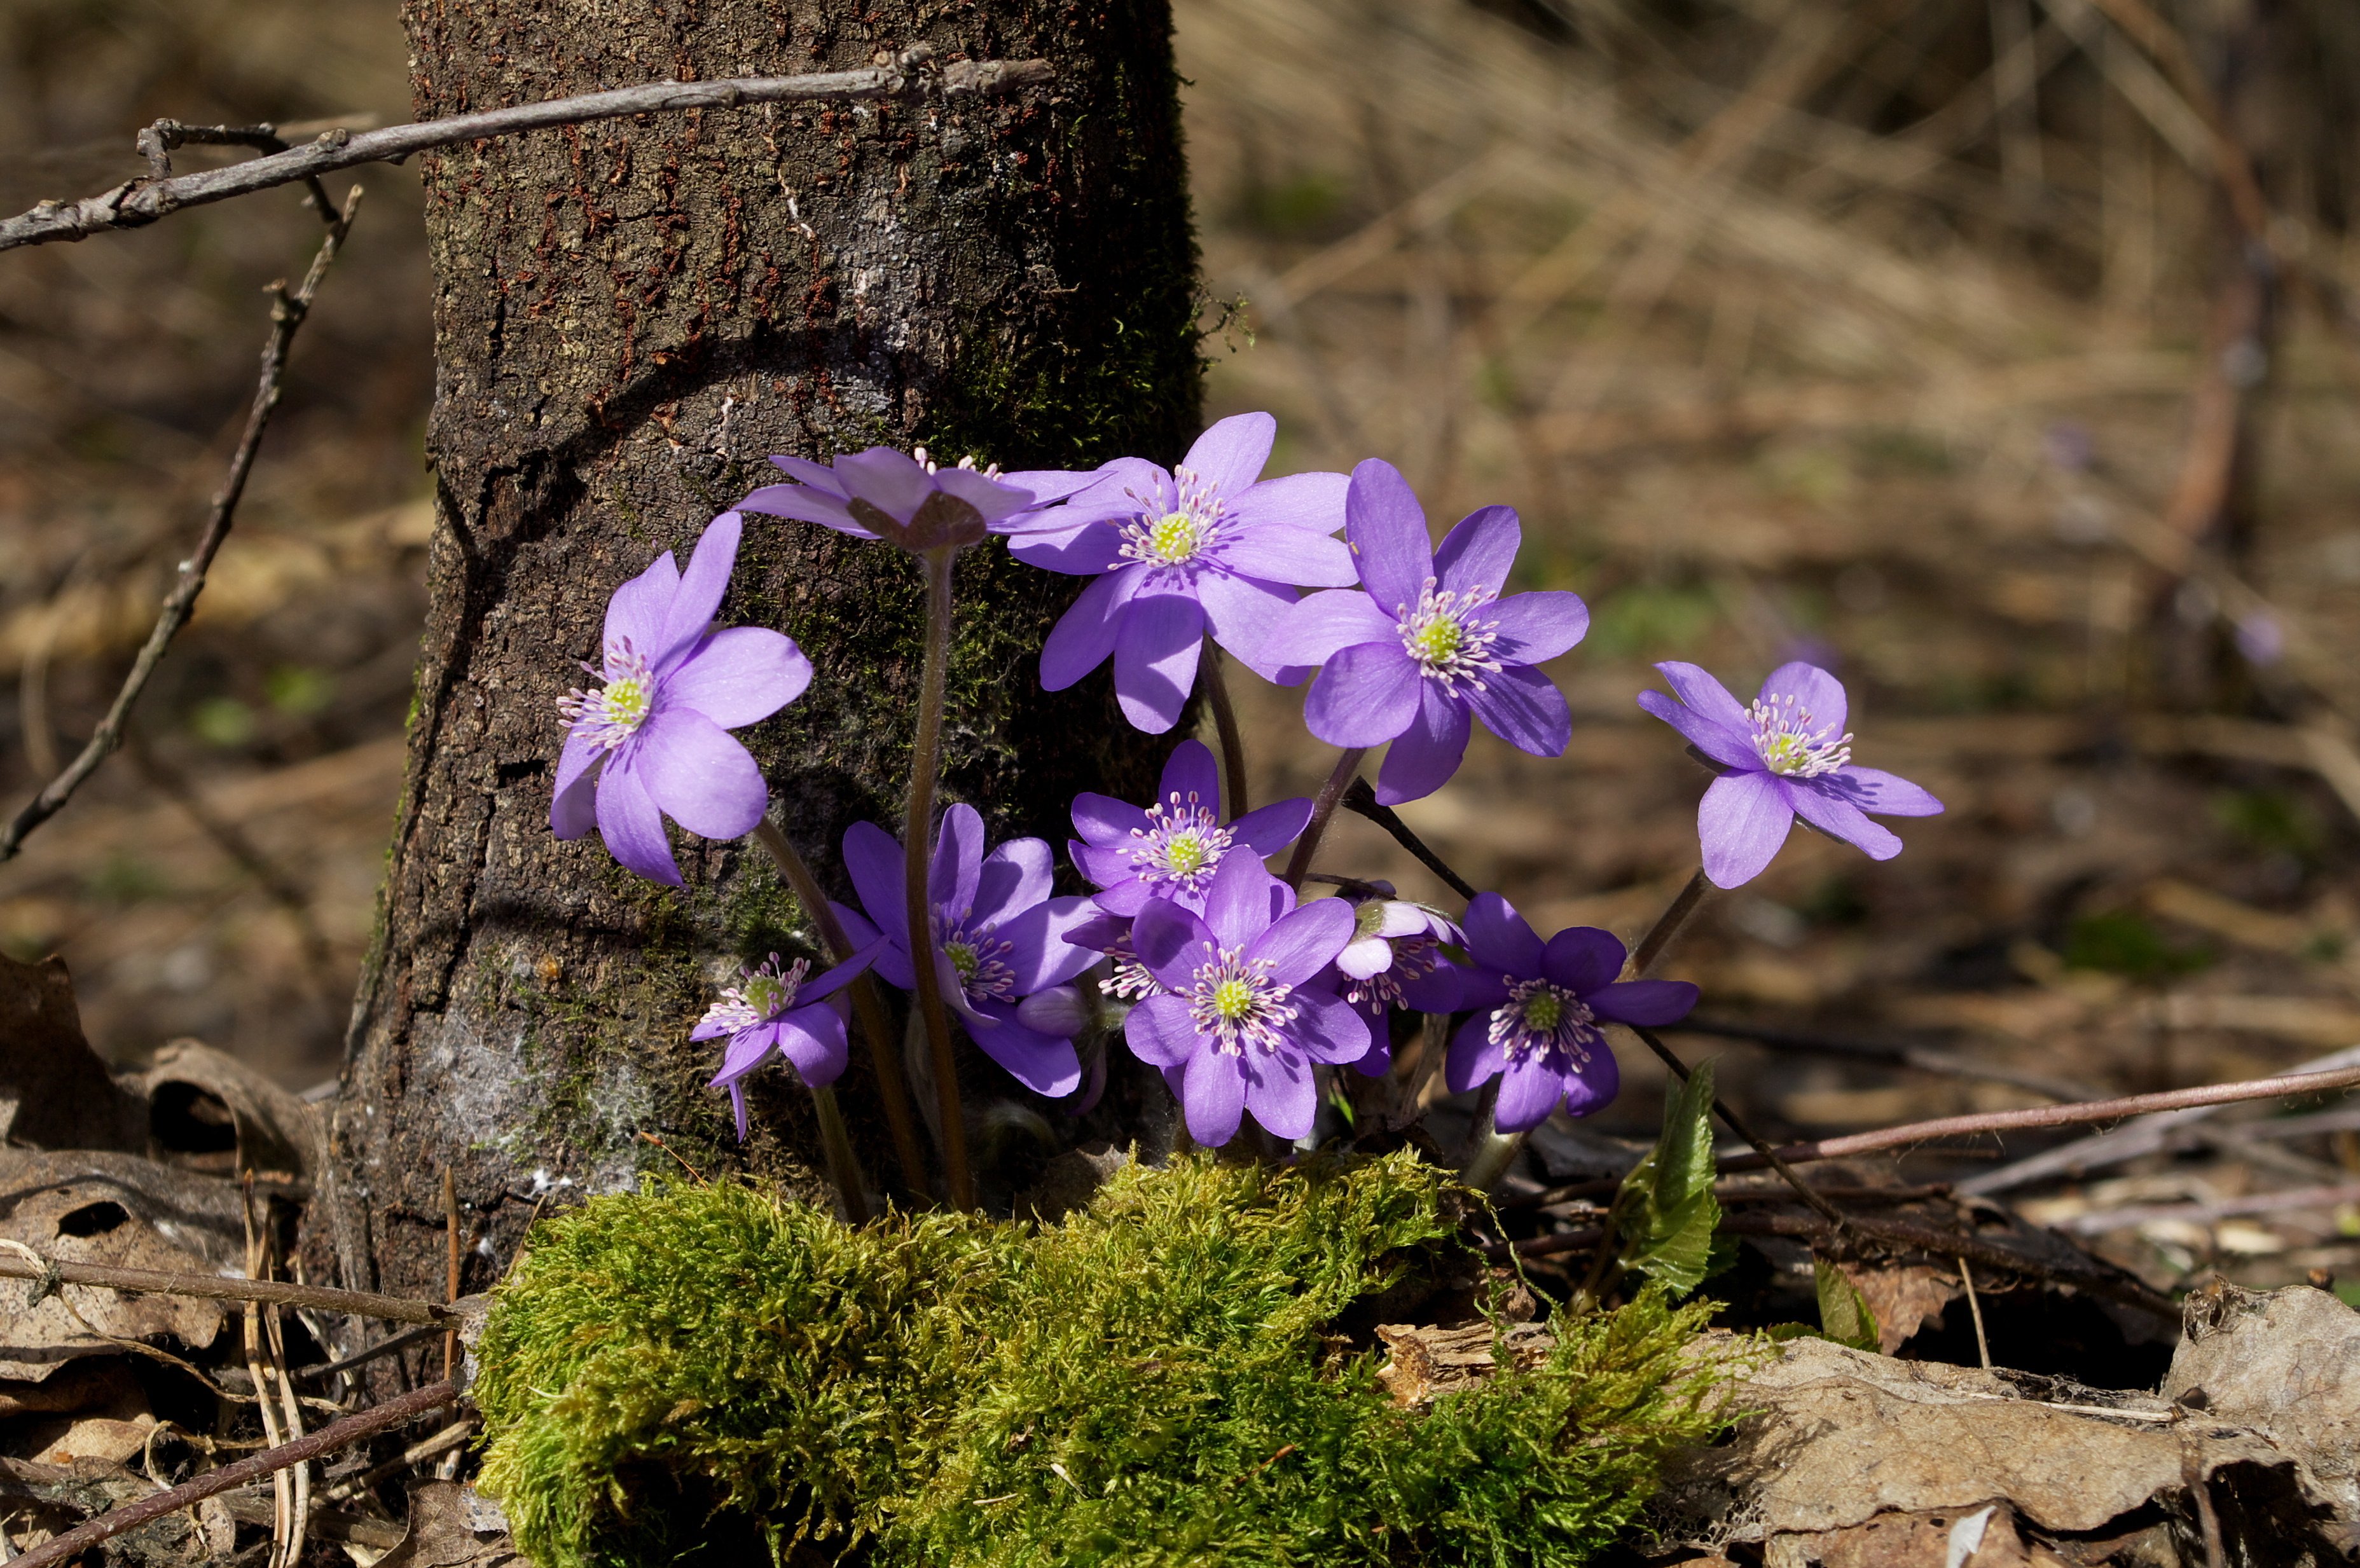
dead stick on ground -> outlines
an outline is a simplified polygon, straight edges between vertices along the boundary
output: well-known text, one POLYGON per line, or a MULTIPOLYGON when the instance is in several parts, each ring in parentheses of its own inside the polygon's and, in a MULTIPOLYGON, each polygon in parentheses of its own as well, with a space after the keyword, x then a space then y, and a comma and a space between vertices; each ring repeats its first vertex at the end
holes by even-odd
POLYGON ((456 1400, 460 1393, 454 1382, 445 1380, 388 1400, 367 1410, 333 1423, 300 1440, 250 1456, 121 1508, 38 1545, 15 1560, 14 1568, 58 1568, 86 1551, 126 1531, 199 1502, 336 1451, 456 1400))
POLYGON ((130 1292, 312 1307, 349 1314, 418 1324, 442 1324, 465 1314, 449 1306, 396 1297, 284 1282, 230 1279, 67 1261, 50 1261, 44 1265, 0 1255, 0 1278, 102 1287, 130 1292))
MULTIPOLYGON (((462 1256, 459 1225, 459 1211, 453 1169, 446 1164, 442 1171, 442 1193, 446 1219, 447 1279, 446 1301, 458 1300, 461 1275, 462 1256)), ((458 1334, 454 1319, 444 1334, 442 1369, 445 1379, 455 1377, 458 1362, 458 1334)))
POLYGON ((893 64, 855 71, 694 82, 661 82, 358 133, 333 129, 298 147, 224 168, 170 178, 133 180, 102 194, 73 202, 43 201, 19 216, 0 221, 0 250, 140 226, 186 207, 209 203, 372 162, 399 161, 420 152, 520 132, 660 112, 732 108, 749 103, 888 98, 934 91, 949 95, 994 93, 1049 82, 1054 73, 1046 60, 952 61, 933 71, 930 51, 913 48, 893 64))
POLYGON ((295 333, 304 321, 318 287, 349 231, 362 192, 355 186, 300 285, 290 295, 282 282, 272 284, 272 329, 261 355, 261 371, 243 435, 196 548, 180 563, 176 582, 156 623, 109 711, 77 757, 0 831, 0 863, 15 856, 27 835, 60 810, 120 743, 127 719, 173 638, 191 615, 212 561, 227 535, 264 434, 279 399, 281 378, 295 333))

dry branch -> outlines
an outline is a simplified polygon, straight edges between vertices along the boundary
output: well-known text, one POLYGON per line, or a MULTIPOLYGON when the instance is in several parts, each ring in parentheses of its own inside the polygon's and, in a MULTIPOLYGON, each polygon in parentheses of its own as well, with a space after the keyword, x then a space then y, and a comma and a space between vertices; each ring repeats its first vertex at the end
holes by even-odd
POLYGON ((141 178, 75 202, 43 201, 19 216, 0 222, 0 250, 145 225, 175 212, 373 162, 399 161, 420 151, 537 129, 661 112, 737 107, 747 103, 887 98, 934 90, 949 95, 996 93, 1049 82, 1054 72, 1046 60, 952 61, 934 71, 929 51, 913 48, 890 64, 847 71, 693 82, 661 82, 358 133, 334 128, 297 147, 225 168, 163 179, 141 178))
POLYGON ((0 1278, 99 1287, 131 1292, 310 1307, 349 1314, 418 1324, 442 1324, 465 1316, 464 1308, 366 1292, 293 1283, 163 1271, 61 1260, 38 1264, 17 1258, 0 1256, 0 1278))

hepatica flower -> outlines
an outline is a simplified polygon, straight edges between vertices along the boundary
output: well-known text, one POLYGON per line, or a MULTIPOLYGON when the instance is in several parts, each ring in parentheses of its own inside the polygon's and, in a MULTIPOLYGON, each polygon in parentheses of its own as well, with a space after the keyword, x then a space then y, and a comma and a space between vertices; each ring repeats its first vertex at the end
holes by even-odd
MULTIPOLYGON (((1079 1061, 1071 1040, 1033 1027, 1058 1019, 1063 1010, 1045 1006, 1020 1015, 1023 1000, 1070 980, 1094 961, 1090 950, 1065 942, 1065 936, 1096 913, 1087 897, 1051 898, 1054 856, 1043 839, 1013 839, 985 855, 983 821, 973 807, 957 803, 943 814, 927 877, 933 953, 945 1003, 960 1017, 972 1041, 1027 1087, 1050 1097, 1067 1095, 1080 1082, 1079 1061)), ((874 823, 854 823, 844 838, 845 863, 866 913, 836 905, 856 947, 882 939, 873 964, 880 976, 904 990, 914 990, 915 972, 909 949, 901 844, 874 823)))
POLYGON ((1008 532, 1023 514, 1094 483, 1098 475, 1052 472, 1002 474, 996 469, 977 470, 971 458, 954 467, 940 466, 920 447, 912 454, 880 446, 837 458, 828 465, 788 455, 770 460, 797 482, 757 488, 741 502, 739 509, 813 522, 863 539, 882 539, 912 552, 974 545, 993 532, 1008 532))
POLYGON ((1101 910, 1119 916, 1134 915, 1152 898, 1165 898, 1199 912, 1217 867, 1233 846, 1243 845, 1265 858, 1284 849, 1299 835, 1308 822, 1313 802, 1301 797, 1260 808, 1231 822, 1219 818, 1219 774, 1213 754, 1203 744, 1191 738, 1175 748, 1163 770, 1156 800, 1144 809, 1099 794, 1084 792, 1072 802, 1072 820, 1082 840, 1067 845, 1074 863, 1101 891, 1094 900, 1101 910))
POLYGON ((568 728, 556 775, 551 821, 559 839, 579 838, 595 824, 616 860, 643 877, 677 887, 683 882, 662 825, 666 815, 704 838, 730 839, 750 833, 767 807, 768 789, 751 755, 726 732, 762 720, 802 694, 812 680, 812 665, 790 637, 758 626, 714 631, 710 625, 729 579, 740 535, 741 517, 729 511, 707 526, 683 574, 667 551, 643 574, 623 584, 611 598, 605 621, 603 667, 584 669, 605 682, 598 691, 573 690, 557 703, 568 728))
POLYGON ((1390 884, 1377 882, 1378 896, 1356 899, 1354 935, 1335 960, 1328 980, 1340 997, 1368 1020, 1371 1039, 1369 1052, 1353 1064, 1367 1076, 1380 1076, 1391 1067, 1391 1011, 1403 1007, 1423 1013, 1449 1014, 1461 1007, 1461 974, 1442 951, 1445 945, 1462 946, 1466 937, 1456 924, 1428 907, 1393 898, 1390 884))
POLYGON ((731 1097, 739 1141, 748 1135, 742 1081, 774 1051, 790 1062, 807 1086, 814 1089, 833 1083, 847 1065, 848 1051, 842 1001, 835 994, 870 965, 874 953, 863 953, 806 984, 809 964, 802 959, 783 970, 775 953, 759 968, 744 971, 740 985, 725 989, 690 1035, 693 1041, 727 1038, 723 1067, 708 1087, 726 1087, 731 1097))
POLYGON ((1945 809, 1929 791, 1887 772, 1852 765, 1845 689, 1830 673, 1807 663, 1787 663, 1770 673, 1750 708, 1741 704, 1716 679, 1696 665, 1668 661, 1657 665, 1679 701, 1653 691, 1638 694, 1639 706, 1678 730, 1721 774, 1704 794, 1698 819, 1704 870, 1714 885, 1737 887, 1765 870, 1783 844, 1796 817, 1882 861, 1900 854, 1903 841, 1865 815, 1928 816, 1945 809))
POLYGON ((1060 506, 1030 514, 1011 529, 1011 553, 1050 571, 1096 577, 1052 631, 1042 654, 1042 685, 1052 691, 1073 685, 1112 656, 1117 697, 1128 721, 1150 734, 1170 730, 1192 690, 1204 633, 1259 672, 1269 674, 1257 650, 1301 586, 1338 585, 1354 581, 1349 554, 1330 534, 1343 523, 1344 475, 1315 473, 1259 481, 1273 445, 1276 421, 1264 412, 1223 419, 1202 433, 1176 471, 1129 457, 1108 464, 1060 506))
POLYGON ((1698 997, 1697 986, 1684 982, 1616 979, 1627 956, 1622 942, 1596 928, 1569 928, 1545 943, 1503 897, 1487 891, 1470 902, 1464 923, 1469 958, 1460 1007, 1475 1009, 1453 1038, 1445 1079, 1459 1093, 1500 1077, 1494 1123, 1502 1131, 1520 1131, 1539 1124, 1561 1105, 1571 1116, 1588 1115, 1611 1102, 1619 1089, 1619 1070, 1600 1026, 1610 1021, 1655 1027, 1685 1018, 1698 997))
POLYGON ((1306 721, 1315 736, 1353 749, 1391 742, 1375 790, 1380 802, 1396 804, 1430 795, 1453 775, 1464 754, 1473 715, 1508 742, 1535 756, 1561 756, 1570 737, 1569 711, 1557 688, 1533 666, 1567 652, 1587 633, 1589 612, 1577 594, 1543 591, 1501 598, 1521 537, 1516 514, 1505 506, 1482 507, 1455 526, 1437 550, 1430 546, 1424 511, 1400 473, 1390 464, 1371 458, 1354 469, 1346 502, 1348 537, 1356 558, 1360 587, 1311 594, 1287 613, 1260 654, 1273 667, 1322 666, 1306 700, 1306 721))
POLYGON ((1355 1062, 1369 1050, 1368 1025, 1338 997, 1310 984, 1350 942, 1355 922, 1349 904, 1326 898, 1297 908, 1293 891, 1269 873, 1251 849, 1238 848, 1223 858, 1211 882, 1201 915, 1168 898, 1151 899, 1134 920, 1131 937, 1139 958, 1162 988, 1135 1004, 1125 1019, 1126 1039, 1140 1059, 1181 1075, 1180 1092, 1191 1137, 1209 1147, 1229 1142, 1249 1109, 1262 1127, 1284 1138, 1300 1138, 1311 1130, 1318 1101, 1313 1064, 1355 1062))

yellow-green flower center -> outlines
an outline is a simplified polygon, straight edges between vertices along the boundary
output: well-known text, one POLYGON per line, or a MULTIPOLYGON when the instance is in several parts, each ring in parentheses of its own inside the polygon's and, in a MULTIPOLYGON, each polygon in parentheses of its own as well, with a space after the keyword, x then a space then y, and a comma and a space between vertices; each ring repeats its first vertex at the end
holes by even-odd
POLYGON ((1533 995, 1524 1004, 1524 1014, 1526 1023, 1536 1031, 1554 1031, 1562 1018, 1564 1010, 1561 998, 1551 990, 1533 995))
POLYGON ((974 946, 967 942, 954 941, 944 943, 944 950, 950 959, 957 975, 962 982, 973 980, 978 965, 978 956, 974 946))
POLYGON ((776 975, 759 972, 745 981, 741 991, 746 1002, 758 1015, 768 1017, 776 1013, 792 995, 792 990, 776 975))
POLYGON ((1150 550, 1156 558, 1169 564, 1184 563, 1195 555, 1201 542, 1196 520, 1185 512, 1175 511, 1166 515, 1151 525, 1148 542, 1150 550))
POLYGON ((1456 657, 1464 640, 1464 629, 1457 620, 1438 618, 1427 623, 1415 633, 1415 657, 1422 662, 1432 666, 1447 665, 1456 657))
POLYGON ((651 680, 646 677, 631 676, 607 684, 602 694, 608 722, 634 729, 647 715, 651 700, 651 680))
POLYGON ((1220 1018, 1233 1023, 1244 1019, 1253 1010, 1256 998, 1255 987, 1246 980, 1240 978, 1228 978, 1212 986, 1210 998, 1214 1013, 1220 1018))
POLYGON ((1174 835, 1167 843, 1165 853, 1165 870, 1175 877, 1189 877, 1203 869, 1210 858, 1207 844, 1197 833, 1191 832, 1174 835))

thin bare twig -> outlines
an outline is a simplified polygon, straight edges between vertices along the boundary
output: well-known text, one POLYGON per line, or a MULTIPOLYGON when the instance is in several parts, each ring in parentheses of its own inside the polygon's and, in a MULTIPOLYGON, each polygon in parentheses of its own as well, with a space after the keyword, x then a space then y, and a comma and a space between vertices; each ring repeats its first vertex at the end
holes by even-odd
POLYGON ((1463 898, 1474 898, 1477 890, 1429 848, 1393 809, 1377 802, 1372 788, 1357 776, 1342 796, 1342 806, 1377 824, 1463 898))
POLYGON ((58 1568, 95 1546, 134 1528, 274 1474, 289 1466, 304 1464, 457 1400, 457 1384, 445 1379, 328 1425, 305 1437, 202 1475, 182 1485, 134 1501, 37 1546, 16 1560, 14 1568, 58 1568))
POLYGON ((318 287, 349 232, 362 192, 354 186, 299 287, 290 294, 282 282, 272 284, 272 329, 261 355, 261 371, 243 435, 195 549, 180 563, 177 578, 156 623, 110 709, 77 757, 0 830, 0 863, 15 856, 26 836, 61 809, 120 744, 127 719, 170 643, 192 613, 213 560, 224 542, 279 395, 279 385, 295 333, 307 316, 318 287))
MULTIPOLYGON (((1852 1222, 1823 1195, 1804 1182, 1798 1174, 1717 1094, 1711 1104, 1712 1112, 1790 1187, 1803 1202, 1840 1233, 1852 1222)), ((1691 1077, 1689 1070, 1650 1029, 1626 1025, 1683 1084, 1691 1077)))
POLYGON ((1980 1062, 1963 1054, 1913 1044, 1850 1040, 1734 1020, 1691 1018, 1663 1027, 1663 1032, 1697 1034, 1748 1042, 1773 1050, 1897 1066, 1944 1076, 1994 1082, 2024 1089, 2053 1100, 2070 1102, 2093 1098, 2097 1092, 2091 1086, 1995 1063, 1980 1062))
POLYGON ((532 130, 652 113, 737 107, 746 103, 886 98, 934 91, 949 95, 996 93, 1047 82, 1054 73, 1047 60, 954 60, 934 71, 929 51, 913 48, 891 64, 854 71, 697 82, 661 82, 358 133, 334 128, 297 147, 225 168, 163 179, 139 178, 76 202, 43 201, 19 216, 0 222, 0 250, 145 225, 175 212, 373 162, 398 161, 433 148, 532 130))
POLYGON ((101 1287, 129 1292, 314 1307, 352 1315, 420 1324, 440 1324, 464 1314, 464 1309, 403 1298, 287 1282, 233 1279, 60 1260, 38 1263, 0 1255, 0 1278, 101 1287))

